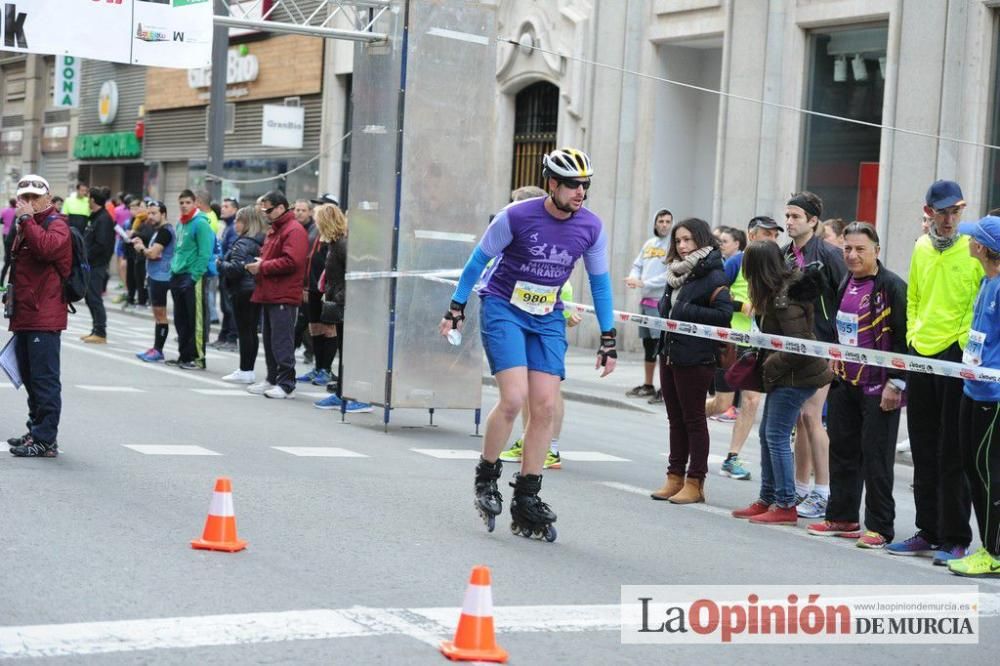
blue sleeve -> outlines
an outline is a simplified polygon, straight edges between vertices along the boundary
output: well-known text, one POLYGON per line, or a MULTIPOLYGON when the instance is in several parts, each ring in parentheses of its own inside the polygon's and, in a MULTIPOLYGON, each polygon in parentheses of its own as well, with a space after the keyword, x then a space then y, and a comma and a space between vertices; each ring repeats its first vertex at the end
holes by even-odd
POLYGON ((509 218, 505 209, 494 217, 482 239, 473 251, 463 270, 458 285, 453 293, 452 300, 458 303, 466 304, 472 289, 490 260, 500 254, 513 240, 509 218))
POLYGON ((612 297, 612 286, 609 272, 595 274, 588 272, 589 282, 595 310, 599 323, 601 332, 609 331, 614 326, 614 319, 612 297))
POLYGON ((583 256, 586 269, 589 275, 593 276, 608 273, 610 269, 607 253, 608 241, 607 236, 602 226, 597 237, 589 249, 587 249, 583 256))
POLYGON ((464 268, 457 286, 452 296, 452 300, 458 303, 465 304, 468 300, 472 289, 491 257, 484 252, 478 244, 467 262, 464 268))
POLYGON ((724 266, 724 271, 730 285, 734 283, 738 276, 741 268, 743 253, 739 252, 725 261, 724 266))

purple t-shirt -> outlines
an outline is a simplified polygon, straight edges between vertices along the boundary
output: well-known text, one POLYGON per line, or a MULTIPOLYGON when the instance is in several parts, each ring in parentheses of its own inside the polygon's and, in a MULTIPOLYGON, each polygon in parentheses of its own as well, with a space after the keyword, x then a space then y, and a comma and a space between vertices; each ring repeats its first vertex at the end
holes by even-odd
MULTIPOLYGON (((480 248, 489 256, 496 256, 495 260, 483 276, 477 289, 480 296, 493 295, 509 301, 517 283, 523 281, 546 287, 561 287, 569 278, 576 261, 582 256, 589 274, 598 275, 608 273, 607 240, 600 218, 583 207, 568 220, 559 220, 548 213, 544 205, 546 198, 540 197, 509 205, 496 216, 480 242, 480 248)), ((558 298, 554 309, 560 310, 564 307, 558 298)))
MULTIPOLYGON (((876 349, 875 333, 872 318, 871 300, 874 287, 874 276, 856 279, 852 275, 849 279, 838 313, 838 330, 843 337, 845 326, 849 328, 853 322, 845 322, 856 315, 856 329, 853 333, 856 337, 856 348, 876 349)), ((879 395, 883 389, 880 368, 844 361, 844 378, 853 385, 860 385, 866 395, 879 395)), ((842 336, 840 342, 845 343, 842 336)))
POLYGON ((16 209, 8 206, 0 211, 0 218, 2 220, 3 236, 7 235, 16 216, 16 209))

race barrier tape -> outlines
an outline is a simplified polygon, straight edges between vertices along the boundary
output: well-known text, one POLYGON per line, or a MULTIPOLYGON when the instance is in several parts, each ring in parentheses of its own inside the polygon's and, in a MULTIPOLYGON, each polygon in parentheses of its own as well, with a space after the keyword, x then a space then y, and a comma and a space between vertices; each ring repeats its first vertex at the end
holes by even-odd
MULTIPOLYGON (((842 361, 962 379, 1000 383, 1000 370, 917 356, 776 335, 742 331, 727 328, 674 320, 615 310, 614 316, 616 323, 631 323, 655 330, 693 336, 743 346, 755 347, 767 350, 788 352, 830 360, 842 361)), ((445 278, 460 276, 461 269, 460 270, 392 271, 347 274, 347 279, 361 279, 417 277, 452 285, 457 282, 445 278)), ((596 316, 593 306, 566 301, 562 303, 567 310, 583 315, 596 316)))

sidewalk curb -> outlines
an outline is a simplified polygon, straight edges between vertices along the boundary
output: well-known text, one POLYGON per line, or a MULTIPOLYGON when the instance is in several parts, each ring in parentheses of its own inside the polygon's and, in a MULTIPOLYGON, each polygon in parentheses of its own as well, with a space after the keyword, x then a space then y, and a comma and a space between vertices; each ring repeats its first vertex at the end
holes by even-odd
MULTIPOLYGON (((625 400, 593 395, 578 391, 563 389, 561 392, 564 399, 578 402, 628 410, 649 414, 658 414, 659 411, 649 409, 625 400)), ((483 376, 482 381, 484 386, 496 387, 496 380, 491 376, 483 376)))

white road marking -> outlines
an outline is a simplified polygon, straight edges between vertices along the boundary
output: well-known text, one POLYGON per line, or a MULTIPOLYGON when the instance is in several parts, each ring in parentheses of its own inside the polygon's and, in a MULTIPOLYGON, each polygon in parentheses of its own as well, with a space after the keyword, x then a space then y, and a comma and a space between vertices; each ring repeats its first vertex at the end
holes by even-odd
MULTIPOLYGON (((437 648, 438 641, 451 636, 461 612, 461 608, 375 609, 357 607, 338 610, 319 609, 264 613, 256 613, 9 627, 0 627, 0 658, 18 658, 72 656, 157 649, 181 649, 198 647, 392 635, 405 635, 437 648)), ((620 608, 618 604, 581 606, 518 606, 494 608, 495 627, 498 632, 579 632, 620 630, 620 608)))
POLYGON ((560 457, 566 460, 576 462, 631 462, 631 460, 600 452, 594 451, 572 451, 560 450, 560 457))
POLYGON ((132 354, 126 356, 97 349, 80 344, 63 341, 62 347, 73 350, 128 364, 134 367, 141 367, 149 370, 168 374, 174 377, 182 376, 192 381, 204 383, 225 388, 231 388, 232 384, 208 377, 202 375, 202 371, 186 371, 172 368, 162 364, 142 362, 132 354))
POLYGON ((258 397, 249 393, 244 389, 189 389, 190 391, 198 394, 211 396, 250 397, 258 397))
POLYGON ((303 457, 337 457, 360 458, 367 458, 369 456, 346 449, 335 447, 283 447, 278 446, 270 448, 293 455, 303 457))
POLYGON ((432 449, 427 449, 413 448, 409 450, 439 459, 459 459, 478 460, 481 454, 479 450, 432 449))
POLYGON ((96 392, 116 392, 139 393, 147 392, 145 390, 129 386, 109 386, 93 385, 77 384, 76 387, 84 390, 96 392))
POLYGON ((220 456, 223 454, 195 445, 124 445, 125 447, 147 455, 170 455, 193 456, 220 456))

